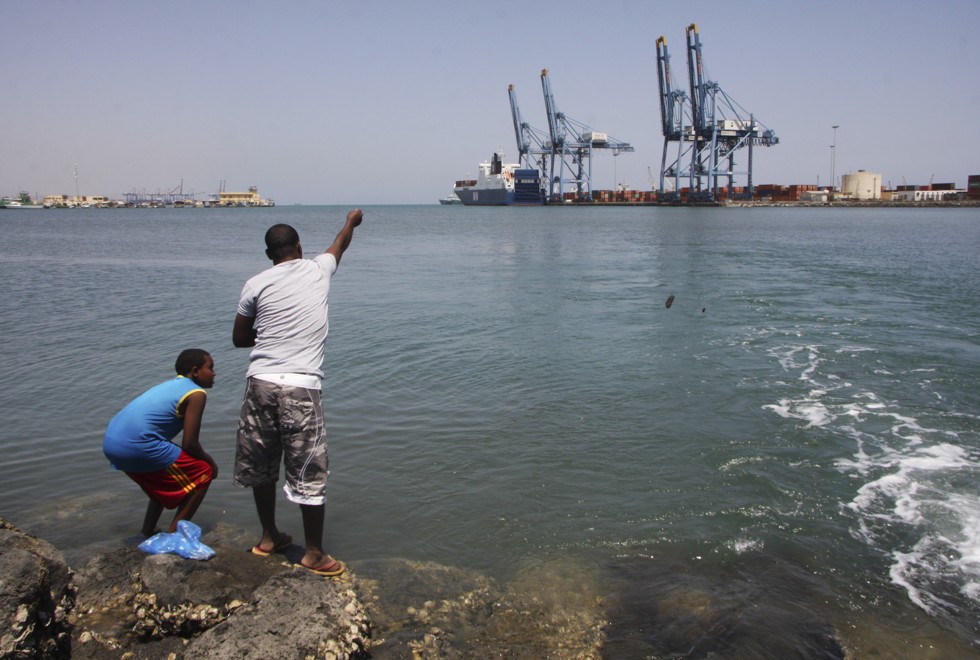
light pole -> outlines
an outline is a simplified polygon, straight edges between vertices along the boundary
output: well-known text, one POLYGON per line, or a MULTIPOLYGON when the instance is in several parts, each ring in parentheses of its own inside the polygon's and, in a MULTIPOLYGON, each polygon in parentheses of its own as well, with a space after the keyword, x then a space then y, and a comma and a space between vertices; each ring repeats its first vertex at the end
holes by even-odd
POLYGON ((829 145, 831 153, 831 184, 829 189, 831 194, 834 192, 834 172, 835 154, 834 156, 835 149, 835 145, 829 145))
POLYGON ((619 154, 619 150, 613 150, 614 164, 614 191, 618 192, 618 183, 617 164, 617 160, 616 158, 619 154))
POLYGON ((836 132, 840 125, 832 125, 833 133, 833 143, 831 146, 831 191, 833 192, 836 188, 835 168, 836 146, 836 132))

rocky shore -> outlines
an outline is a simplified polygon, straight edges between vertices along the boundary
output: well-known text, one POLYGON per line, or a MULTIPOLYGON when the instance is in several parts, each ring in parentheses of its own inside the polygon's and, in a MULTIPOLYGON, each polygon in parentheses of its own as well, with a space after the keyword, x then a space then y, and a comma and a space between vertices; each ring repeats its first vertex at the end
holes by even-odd
POLYGON ((976 648, 946 633, 913 609, 896 621, 876 619, 873 611, 850 610, 844 627, 820 610, 829 595, 817 577, 764 553, 743 558, 738 574, 645 555, 622 555, 597 565, 564 555, 524 559, 505 583, 481 573, 434 563, 394 559, 361 560, 336 579, 318 576, 297 565, 305 550, 299 545, 265 558, 251 554, 249 533, 222 523, 206 529, 201 539, 217 553, 210 561, 185 560, 175 555, 148 555, 136 548, 137 538, 100 543, 96 548, 66 549, 78 565, 70 566, 59 549, 0 518, 0 660, 30 658, 177 660, 194 658, 363 659, 482 658, 486 657, 570 659, 689 657, 731 658, 784 657, 839 659, 870 657, 972 657, 976 648), (769 589, 778 589, 784 595, 773 599, 769 589))
POLYGON ((187 560, 173 555, 147 555, 133 547, 124 547, 92 558, 77 570, 69 567, 58 550, 41 539, 22 533, 5 520, 0 524, 0 658, 77 658, 290 657, 351 658, 365 655, 370 635, 369 619, 354 589, 357 579, 352 573, 330 581, 291 564, 286 557, 260 558, 238 547, 216 545, 217 556, 208 562, 187 560))
POLYGON ((205 539, 218 555, 209 561, 186 560, 174 555, 148 555, 125 544, 93 557, 80 566, 70 568, 57 548, 0 520, 0 658, 128 658, 176 660, 182 658, 447 658, 501 655, 512 657, 599 658, 604 624, 602 606, 575 571, 550 571, 553 588, 541 589, 537 579, 532 589, 518 579, 502 588, 482 575, 444 566, 400 560, 369 562, 336 578, 323 578, 297 566, 304 549, 294 545, 283 554, 265 558, 249 554, 242 531, 220 526, 207 531, 205 539))

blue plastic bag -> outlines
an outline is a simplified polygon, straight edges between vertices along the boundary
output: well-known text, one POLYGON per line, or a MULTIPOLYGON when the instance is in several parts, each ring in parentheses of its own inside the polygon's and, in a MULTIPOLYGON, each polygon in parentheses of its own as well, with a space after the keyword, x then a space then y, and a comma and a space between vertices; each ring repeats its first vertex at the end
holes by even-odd
POLYGON ((214 550, 200 542, 201 530, 197 525, 189 521, 181 521, 177 522, 177 533, 159 533, 143 541, 138 547, 142 551, 152 554, 163 554, 167 553, 176 554, 187 559, 208 560, 216 555, 214 550))

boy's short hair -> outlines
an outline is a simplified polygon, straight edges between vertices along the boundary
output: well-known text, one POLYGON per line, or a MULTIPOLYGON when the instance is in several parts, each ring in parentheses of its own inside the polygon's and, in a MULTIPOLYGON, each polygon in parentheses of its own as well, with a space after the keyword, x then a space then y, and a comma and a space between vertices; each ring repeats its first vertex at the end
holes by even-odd
POLYGON ((298 233, 293 227, 287 224, 276 224, 268 229, 265 235, 265 241, 267 248, 266 253, 269 258, 275 261, 288 256, 300 241, 298 233))
POLYGON ((204 365, 207 357, 210 355, 207 351, 197 348, 190 348, 182 351, 177 358, 175 364, 175 369, 178 375, 185 376, 193 369, 204 365))

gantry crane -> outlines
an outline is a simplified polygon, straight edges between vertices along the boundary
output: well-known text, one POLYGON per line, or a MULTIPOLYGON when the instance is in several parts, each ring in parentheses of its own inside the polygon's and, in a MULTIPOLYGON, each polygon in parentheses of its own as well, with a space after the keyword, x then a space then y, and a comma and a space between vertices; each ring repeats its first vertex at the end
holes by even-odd
POLYGON ((542 165, 542 180, 546 181, 548 198, 553 201, 563 200, 565 181, 573 182, 580 201, 591 201, 591 159, 593 151, 599 149, 613 149, 615 154, 634 151, 632 146, 609 137, 606 133, 600 133, 558 111, 551 88, 547 69, 542 69, 541 78, 549 129, 550 140, 545 141, 541 146, 542 161, 548 161, 547 169, 542 165))
MULTIPOLYGON (((671 76, 670 61, 665 37, 661 36, 656 42, 657 52, 659 92, 664 145, 661 164, 659 195, 661 201, 676 201, 674 197, 680 189, 681 164, 683 156, 683 147, 685 140, 684 105, 688 97, 682 89, 674 89, 671 76), (668 149, 671 142, 676 142, 678 146, 677 158, 671 166, 667 166, 668 149), (666 189, 666 179, 670 176, 675 177, 674 192, 669 195, 666 189)), ((693 127, 688 125, 688 129, 693 134, 693 127)))
POLYGON ((730 98, 717 83, 706 78, 703 64, 700 37, 695 23, 687 27, 687 56, 690 95, 679 89, 675 89, 670 73, 670 61, 666 39, 662 36, 656 41, 661 115, 664 139, 660 184, 660 201, 676 201, 682 176, 688 178, 689 202, 711 202, 718 198, 719 178, 726 178, 729 196, 733 195, 734 176, 747 174, 746 195, 752 195, 753 147, 778 145, 778 137, 730 98), (747 172, 735 172, 734 153, 744 147, 748 147, 747 172), (673 142, 677 142, 677 158, 668 166, 668 150, 673 142), (674 192, 668 193, 665 187, 666 177, 675 177, 674 192))
POLYGON ((512 84, 508 86, 508 90, 518 150, 518 161, 523 168, 541 170, 541 182, 548 181, 549 163, 546 157, 552 150, 546 146, 548 135, 539 130, 534 128, 522 120, 517 100, 515 86, 512 84))

